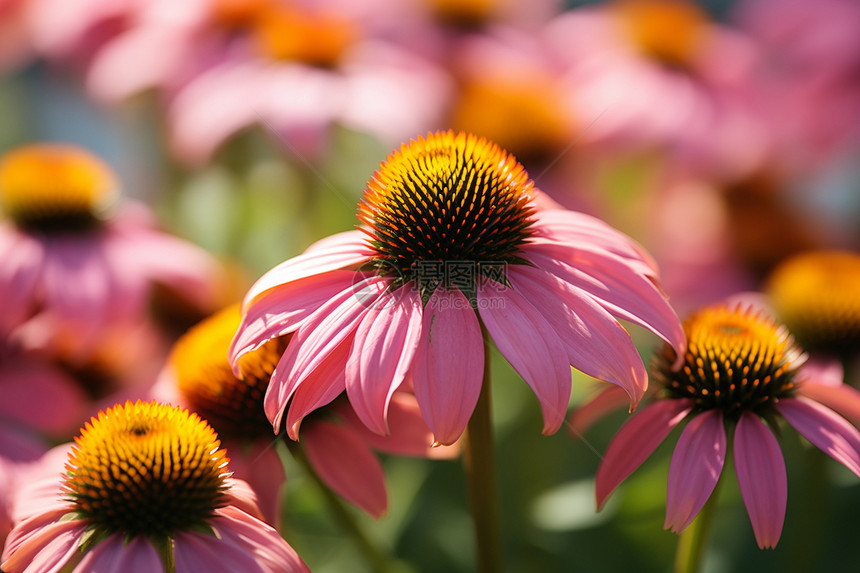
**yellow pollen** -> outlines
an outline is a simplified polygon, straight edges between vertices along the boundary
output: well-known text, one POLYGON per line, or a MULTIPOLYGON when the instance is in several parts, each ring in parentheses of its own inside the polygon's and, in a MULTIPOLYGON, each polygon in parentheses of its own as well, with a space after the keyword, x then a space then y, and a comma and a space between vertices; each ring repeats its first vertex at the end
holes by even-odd
POLYGON ((76 438, 66 466, 64 489, 81 517, 90 519, 96 528, 106 534, 121 532, 129 536, 142 535, 169 536, 174 532, 203 526, 221 504, 229 475, 227 458, 213 429, 196 415, 170 405, 140 401, 120 404, 101 412, 87 423, 76 438))
POLYGON ((179 389, 191 408, 215 427, 223 437, 250 438, 262 436, 271 437, 272 428, 265 415, 263 407, 263 398, 272 373, 286 345, 286 339, 273 339, 258 349, 242 357, 240 367, 243 374, 241 380, 233 374, 228 358, 229 345, 240 323, 241 317, 239 304, 234 304, 203 320, 179 338, 172 349, 169 361, 179 389))
POLYGON ((471 264, 475 268, 463 272, 480 274, 493 267, 516 261, 519 248, 530 238, 533 208, 530 204, 532 185, 524 169, 515 158, 494 143, 470 134, 449 131, 434 133, 406 144, 387 157, 369 181, 359 208, 358 217, 366 225, 371 244, 377 251, 376 263, 382 271, 396 270, 398 279, 405 281, 415 278, 416 264, 471 264))
POLYGON ((24 226, 40 226, 53 224, 91 222, 101 215, 117 196, 118 183, 111 169, 100 159, 84 149, 69 145, 51 144, 34 144, 17 148, 0 157, 0 208, 17 223, 24 226))
POLYGON ((765 291, 770 297, 777 314, 804 347, 810 350, 823 350, 829 352, 856 352, 860 343, 860 255, 847 251, 807 251, 787 259, 777 266, 768 278, 765 291))
POLYGON ((284 4, 274 4, 254 22, 253 32, 259 51, 273 60, 292 61, 323 67, 333 67, 345 51, 356 42, 359 34, 356 25, 345 18, 330 12, 304 10, 284 4))
POLYGON ((688 342, 685 363, 679 371, 673 371, 674 351, 666 346, 655 360, 656 378, 662 382, 674 397, 692 397, 700 409, 721 408, 731 414, 740 409, 757 408, 788 394, 793 389, 793 374, 805 360, 805 356, 796 345, 785 327, 752 308, 734 307, 720 305, 703 309, 686 320, 684 326, 688 342))
POLYGON ((618 0, 613 6, 623 30, 641 51, 666 64, 683 68, 691 64, 700 45, 706 34, 708 17, 698 6, 686 0, 618 0))

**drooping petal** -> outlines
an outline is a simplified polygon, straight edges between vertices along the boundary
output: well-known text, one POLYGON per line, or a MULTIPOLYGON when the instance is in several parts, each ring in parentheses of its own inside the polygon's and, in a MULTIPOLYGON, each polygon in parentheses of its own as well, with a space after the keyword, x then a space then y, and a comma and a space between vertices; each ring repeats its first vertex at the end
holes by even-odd
POLYGON ((420 295, 410 282, 393 292, 382 308, 374 308, 366 314, 358 326, 346 370, 346 390, 355 412, 368 428, 381 435, 387 435, 389 431, 387 420, 388 407, 392 396, 402 383, 410 368, 420 337, 423 316, 420 295))
POLYGON ((784 459, 778 442, 768 427, 754 414, 745 412, 741 417, 736 427, 734 439, 734 459, 740 491, 749 515, 758 545, 762 549, 775 547, 780 537, 784 521, 787 498, 787 480, 784 459))
POLYGON ((557 244, 530 244, 526 257, 538 267, 557 276, 577 289, 589 295, 613 315, 639 325, 651 331, 671 345, 682 358, 686 343, 683 328, 676 314, 659 288, 647 277, 637 272, 622 259, 604 253, 573 251, 557 244))
POLYGON ((725 460, 727 440, 721 410, 709 410, 693 418, 684 429, 675 448, 670 465, 668 478, 666 518, 664 528, 671 528, 673 532, 680 533, 693 521, 712 493, 720 476, 725 460))
POLYGON ((99 543, 88 552, 74 570, 76 572, 135 573, 149 573, 162 570, 163 566, 161 559, 156 550, 146 537, 142 536, 135 537, 126 543, 122 534, 114 534, 99 543))
POLYGON ((860 391, 849 385, 842 383, 835 385, 828 382, 822 383, 809 381, 804 383, 798 384, 797 393, 822 404, 846 418, 856 426, 860 426, 860 391))
POLYGON ((366 241, 366 235, 360 231, 348 231, 325 238, 321 245, 311 245, 307 251, 276 266, 267 272, 251 286, 246 294, 243 306, 247 307, 260 295, 269 289, 304 278, 339 269, 344 269, 366 262, 373 253, 366 241))
POLYGON ((16 524, 6 540, 6 544, 3 550, 1 567, 4 572, 11 573, 59 573, 77 552, 87 524, 79 520, 59 520, 64 514, 54 511, 39 514, 16 524))
POLYGON ((575 435, 581 436, 597 421, 601 419, 611 412, 618 410, 629 403, 629 396, 625 390, 618 386, 605 386, 595 395, 576 408, 568 419, 568 426, 575 435))
POLYGON ((631 409, 636 407, 647 386, 647 373, 640 355, 627 332, 613 316, 592 299, 551 274, 526 265, 520 265, 508 271, 509 279, 514 288, 533 304, 551 325, 555 333, 563 344, 570 364, 579 370, 595 378, 613 383, 624 389, 630 397, 631 409))
POLYGON ((297 280, 266 291, 245 307, 242 319, 229 349, 228 356, 231 364, 236 364, 241 356, 258 348, 269 340, 297 330, 310 315, 331 298, 349 287, 355 276, 354 272, 336 270, 297 280))
POLYGON ((535 234, 580 247, 596 247, 626 258, 632 262, 637 261, 642 265, 636 268, 648 275, 653 275, 657 269, 656 263, 643 247, 628 236, 620 232, 598 218, 579 212, 562 209, 540 210, 535 213, 535 219, 539 222, 535 226, 535 234))
MULTIPOLYGON (((345 376, 344 369, 349 359, 352 343, 352 337, 348 337, 330 354, 328 358, 306 378, 299 381, 292 396, 286 419, 287 432, 291 439, 297 440, 301 421, 307 414, 331 402, 338 396, 345 391, 345 376)), ((276 428, 280 426, 279 417, 275 418, 276 428)))
MULTIPOLYGON (((229 452, 230 460, 230 468, 233 476, 238 479, 233 483, 242 483, 237 480, 243 480, 252 488, 258 507, 267 523, 279 528, 282 510, 283 488, 286 479, 283 464, 272 442, 258 440, 251 444, 233 441, 223 438, 223 447, 229 452)), ((235 484, 230 490, 236 489, 235 484)))
POLYGON ((41 244, 0 223, 0 259, 3 263, 0 267, 0 333, 5 333, 28 317, 34 309, 36 287, 43 257, 43 249, 41 244))
POLYGON ((846 420, 828 408, 818 403, 802 397, 782 399, 775 407, 795 429, 814 445, 860 477, 860 432, 846 420))
MULTIPOLYGON (((489 280, 478 291, 477 299, 480 316, 487 330, 500 352, 533 389, 540 403, 544 421, 543 434, 548 435, 556 432, 563 422, 567 412, 571 389, 571 376, 566 349, 559 339, 554 329, 538 310, 519 292, 489 280)), ((543 298, 536 303, 547 301, 543 298)))
POLYGON ((365 442, 347 428, 324 420, 320 420, 307 424, 302 434, 303 446, 311 463, 324 482, 334 491, 372 516, 377 518, 382 516, 387 508, 387 496, 384 471, 381 464, 365 442))
POLYGON ((597 471, 595 481, 597 508, 601 509, 609 495, 616 489, 618 485, 645 461, 670 433, 692 410, 693 403, 690 399, 673 400, 657 400, 632 416, 621 428, 610 443, 597 471))
POLYGON ((337 407, 337 413, 345 427, 375 450, 401 456, 416 456, 440 459, 455 457, 459 452, 457 445, 447 446, 433 446, 434 438, 422 415, 415 398, 411 393, 400 391, 394 394, 389 404, 388 419, 389 434, 384 436, 369 430, 365 424, 361 422, 350 405, 345 403, 337 407))
POLYGON ((413 382, 415 395, 424 418, 434 435, 437 442, 444 445, 450 445, 458 439, 465 428, 477 402, 483 378, 484 360, 484 344, 477 316, 465 296, 458 289, 448 290, 438 288, 424 308, 421 341, 414 357, 413 382))

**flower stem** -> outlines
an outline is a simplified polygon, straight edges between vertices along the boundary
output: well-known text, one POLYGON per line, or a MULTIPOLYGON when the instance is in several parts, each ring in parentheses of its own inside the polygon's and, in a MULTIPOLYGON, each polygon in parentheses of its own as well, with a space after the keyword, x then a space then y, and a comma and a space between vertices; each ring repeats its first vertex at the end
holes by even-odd
POLYGON ((285 438, 289 450, 293 457, 303 468, 322 493, 330 509, 339 523, 350 535, 370 565, 372 570, 382 573, 389 572, 393 570, 387 558, 367 536, 362 528, 357 522, 354 515, 345 505, 342 499, 329 488, 312 466, 303 448, 297 443, 285 438))
POLYGON ((499 496, 496 474, 491 410, 490 367, 489 345, 485 341, 484 376, 478 401, 468 424, 464 452, 464 459, 476 536, 477 550, 477 564, 479 573, 494 573, 502 571, 500 522, 498 500, 499 496))
POLYGON ((680 535, 676 552, 673 573, 696 573, 700 570, 707 539, 717 504, 719 486, 722 480, 721 476, 709 498, 695 519, 680 535))

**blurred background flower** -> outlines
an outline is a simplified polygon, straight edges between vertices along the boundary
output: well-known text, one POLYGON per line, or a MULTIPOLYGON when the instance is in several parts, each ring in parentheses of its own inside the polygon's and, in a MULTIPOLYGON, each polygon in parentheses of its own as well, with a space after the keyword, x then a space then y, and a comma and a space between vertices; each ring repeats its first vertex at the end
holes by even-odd
MULTIPOLYGON (((264 272, 327 236, 355 228, 355 208, 370 176, 392 148, 435 130, 465 130, 493 140, 518 158, 548 201, 595 216, 642 244, 659 269, 662 286, 678 316, 743 291, 759 291, 815 359, 835 353, 847 384, 857 384, 854 272, 825 253, 850 261, 860 254, 860 8, 856 0, 187 0, 0 0, 0 156, 34 145, 70 146, 101 174, 104 195, 85 218, 98 223, 83 234, 41 229, 26 214, 49 170, 15 167, 0 210, 0 389, 0 473, 0 532, 11 527, 1 510, 41 453, 69 439, 86 418, 118 401, 143 397, 170 362, 171 348, 190 326, 238 300, 264 272), (815 342, 818 336, 842 336, 838 342, 815 342)), ((587 435, 537 436, 542 414, 508 362, 495 350, 488 355, 498 386, 493 401, 506 562, 511 571, 621 570, 665 572, 675 550, 676 537, 663 529, 665 488, 671 448, 662 444, 597 514, 592 498, 601 453, 627 417, 623 410, 592 421, 587 435)), ((707 572, 847 570, 860 561, 856 540, 860 490, 852 473, 836 464, 810 464, 810 443, 789 432, 777 438, 785 460, 789 491, 785 526, 778 548, 764 553, 741 524, 748 520, 738 484, 724 483, 705 564, 707 572)), ((459 465, 386 453, 361 436, 385 472, 388 510, 380 520, 348 507, 360 529, 407 571, 472 571, 471 527, 459 465)), ((361 570, 364 562, 303 465, 282 455, 281 532, 317 572, 361 570)), ((342 430, 355 413, 344 407, 321 421, 323 443, 342 430)), ((628 329, 645 364, 662 340, 641 328, 628 329)), ((586 400, 596 381, 574 370, 571 408, 586 400)))

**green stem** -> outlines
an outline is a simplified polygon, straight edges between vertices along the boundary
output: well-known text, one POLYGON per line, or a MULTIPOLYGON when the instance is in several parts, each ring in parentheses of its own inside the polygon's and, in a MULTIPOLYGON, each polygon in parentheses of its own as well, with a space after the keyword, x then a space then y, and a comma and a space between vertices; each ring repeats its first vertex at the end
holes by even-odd
POLYGON ((674 564, 674 573, 695 573, 700 571, 707 539, 716 510, 719 486, 722 481, 722 475, 716 485, 711 495, 695 519, 681 534, 678 541, 674 564))
POLYGON ((303 468, 322 493, 330 509, 340 524, 350 535, 370 565, 372 570, 381 573, 392 571, 392 567, 387 558, 367 536, 362 528, 357 522, 354 515, 345 505, 343 501, 321 478, 311 464, 302 446, 286 437, 285 439, 289 450, 293 457, 303 468))
POLYGON ((496 474, 491 409, 490 366, 489 346, 485 341, 484 376, 478 401, 469 422, 465 436, 464 459, 472 512, 475 528, 477 548, 477 561, 479 573, 494 573, 502 571, 502 562, 500 522, 498 500, 499 496, 496 474))

